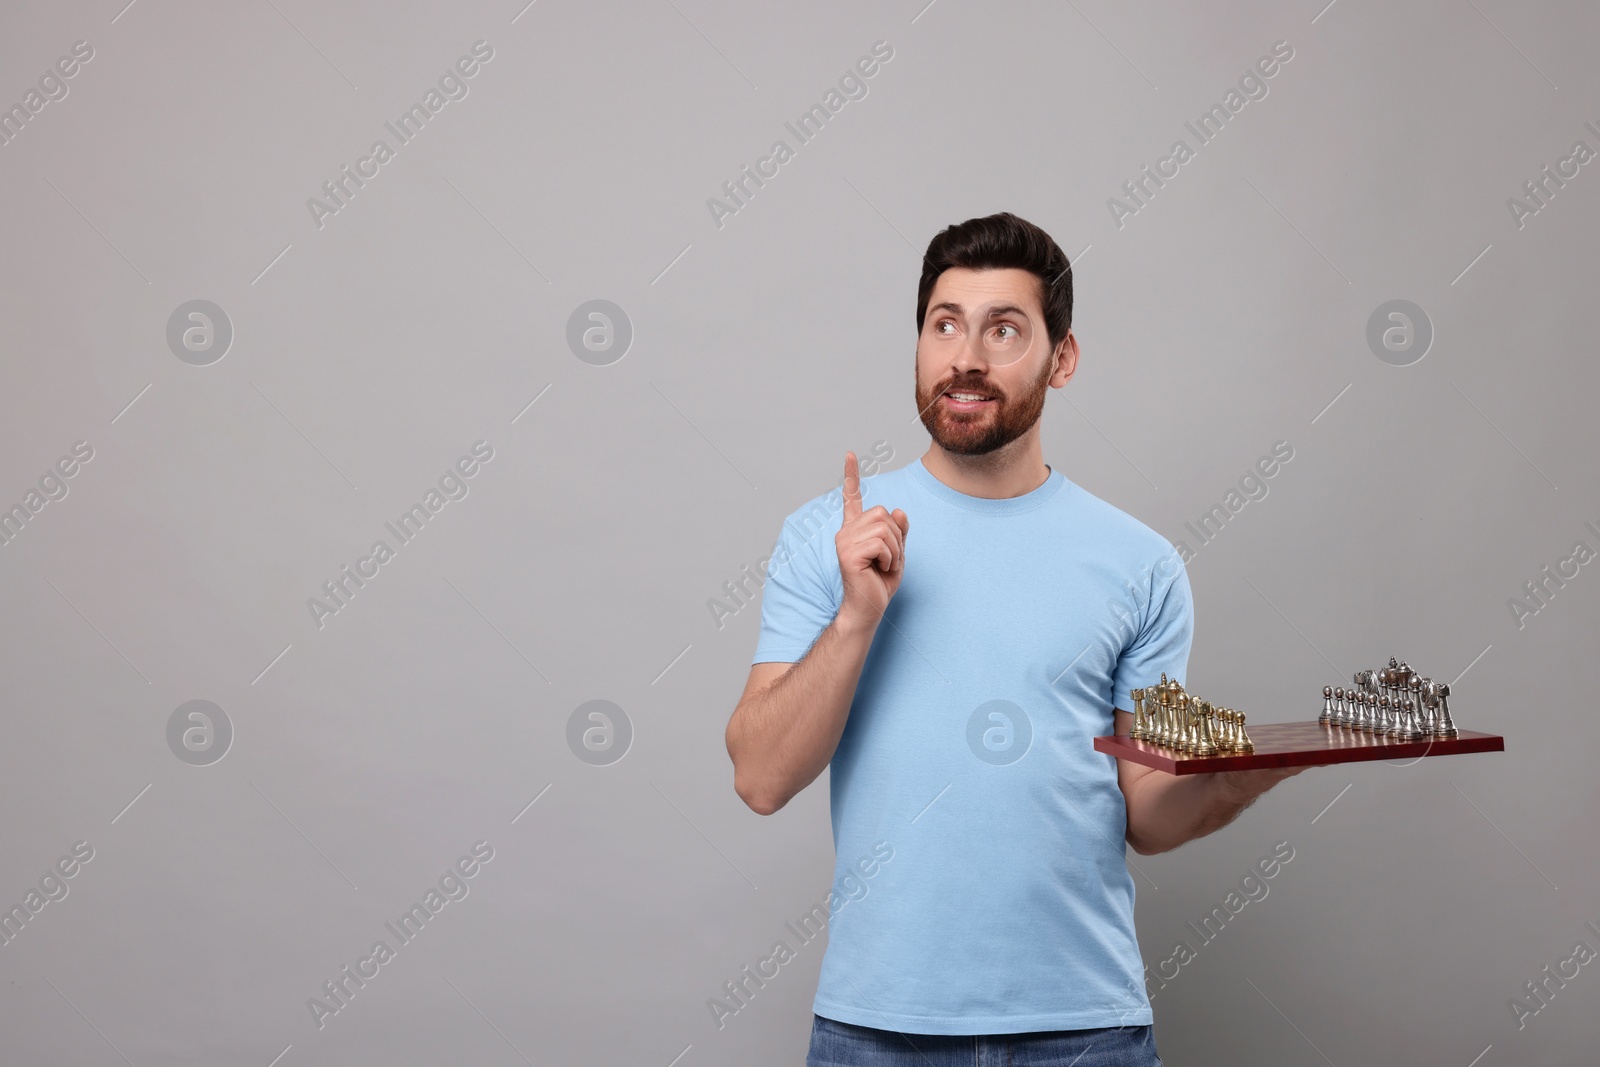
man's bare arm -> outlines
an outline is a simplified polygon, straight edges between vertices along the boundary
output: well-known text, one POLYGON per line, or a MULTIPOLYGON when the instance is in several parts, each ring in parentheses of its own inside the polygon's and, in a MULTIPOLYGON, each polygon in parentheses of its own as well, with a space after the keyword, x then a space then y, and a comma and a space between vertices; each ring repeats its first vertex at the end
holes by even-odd
MULTIPOLYGON (((1167 851, 1215 831, 1233 821, 1255 799, 1281 781, 1308 768, 1300 767, 1218 772, 1178 776, 1126 760, 1118 760, 1119 784, 1124 794, 1127 814, 1126 840, 1136 852, 1147 855, 1167 851)), ((1133 713, 1117 708, 1114 713, 1114 732, 1125 736, 1131 729, 1133 713)))
POLYGON ((816 778, 832 758, 844 730, 858 681, 880 619, 901 582, 909 521, 904 512, 878 506, 863 512, 858 460, 852 451, 845 456, 841 527, 834 540, 844 593, 834 618, 795 664, 756 663, 726 730, 726 745, 735 767, 735 791, 759 814, 773 814, 816 778))
POLYGON ((775 812, 818 777, 831 760, 843 732, 863 665, 877 628, 873 622, 855 624, 838 615, 801 659, 794 663, 755 663, 746 688, 725 731, 727 748, 735 769, 735 792, 755 811, 766 816, 775 812))

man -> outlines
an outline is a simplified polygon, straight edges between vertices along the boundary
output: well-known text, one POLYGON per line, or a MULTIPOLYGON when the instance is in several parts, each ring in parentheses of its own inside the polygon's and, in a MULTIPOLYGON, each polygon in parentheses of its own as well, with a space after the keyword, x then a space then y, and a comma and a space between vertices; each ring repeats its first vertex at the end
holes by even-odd
POLYGON ((829 766, 836 874, 828 941, 816 997, 808 1064, 1074 1063, 1158 1064, 1134 923, 1134 888, 1124 852, 1159 853, 1224 826, 1266 789, 1304 768, 1174 776, 1094 752, 1092 737, 1131 728, 1131 689, 1184 676, 1194 627, 1190 584, 1176 551, 1163 537, 1043 463, 1038 422, 1047 388, 1062 388, 1075 372, 1080 346, 1071 331, 1072 273, 1064 253, 1043 230, 1007 212, 947 227, 927 247, 917 301, 916 404, 932 445, 918 461, 861 481, 856 455, 845 454, 843 498, 817 497, 785 519, 764 589, 761 632, 748 683, 726 729, 737 794, 757 813, 773 814, 829 766))

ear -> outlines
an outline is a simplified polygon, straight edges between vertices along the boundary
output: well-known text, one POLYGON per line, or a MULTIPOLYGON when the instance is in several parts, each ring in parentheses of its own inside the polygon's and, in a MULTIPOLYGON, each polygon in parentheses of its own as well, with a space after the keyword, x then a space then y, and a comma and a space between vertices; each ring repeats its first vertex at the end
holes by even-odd
POLYGON ((1050 387, 1062 388, 1075 372, 1079 353, 1079 348, 1076 337, 1070 329, 1057 347, 1055 355, 1056 359, 1056 367, 1049 380, 1050 387))

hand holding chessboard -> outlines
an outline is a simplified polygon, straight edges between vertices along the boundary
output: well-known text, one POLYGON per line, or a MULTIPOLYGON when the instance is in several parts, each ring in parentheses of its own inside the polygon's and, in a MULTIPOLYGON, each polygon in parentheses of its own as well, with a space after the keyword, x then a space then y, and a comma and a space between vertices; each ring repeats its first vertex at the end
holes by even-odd
POLYGON ((1163 673, 1158 684, 1132 691, 1136 718, 1130 734, 1094 737, 1095 750, 1175 774, 1302 766, 1504 750, 1504 737, 1456 728, 1448 707, 1449 685, 1419 676, 1404 662, 1391 658, 1387 669, 1357 671, 1352 688, 1324 686, 1322 715, 1316 720, 1246 726, 1244 714, 1193 696, 1163 673))

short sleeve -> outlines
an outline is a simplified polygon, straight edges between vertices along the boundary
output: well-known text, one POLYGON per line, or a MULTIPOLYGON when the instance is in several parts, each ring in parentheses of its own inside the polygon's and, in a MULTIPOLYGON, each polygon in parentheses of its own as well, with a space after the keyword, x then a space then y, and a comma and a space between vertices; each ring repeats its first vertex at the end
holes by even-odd
POLYGON ((753 663, 799 661, 834 618, 840 605, 839 591, 823 570, 826 561, 832 560, 837 576, 837 561, 832 552, 821 552, 816 541, 827 536, 825 529, 816 530, 807 538, 791 518, 785 521, 766 569, 767 579, 762 588, 761 628, 753 663))
POLYGON ((1177 562, 1177 571, 1164 588, 1158 587, 1149 604, 1143 626, 1121 653, 1115 669, 1113 688, 1113 707, 1131 712, 1134 706, 1130 690, 1158 683, 1163 672, 1168 678, 1182 682, 1185 677, 1193 635, 1194 614, 1192 592, 1185 568, 1174 554, 1170 558, 1177 562))

